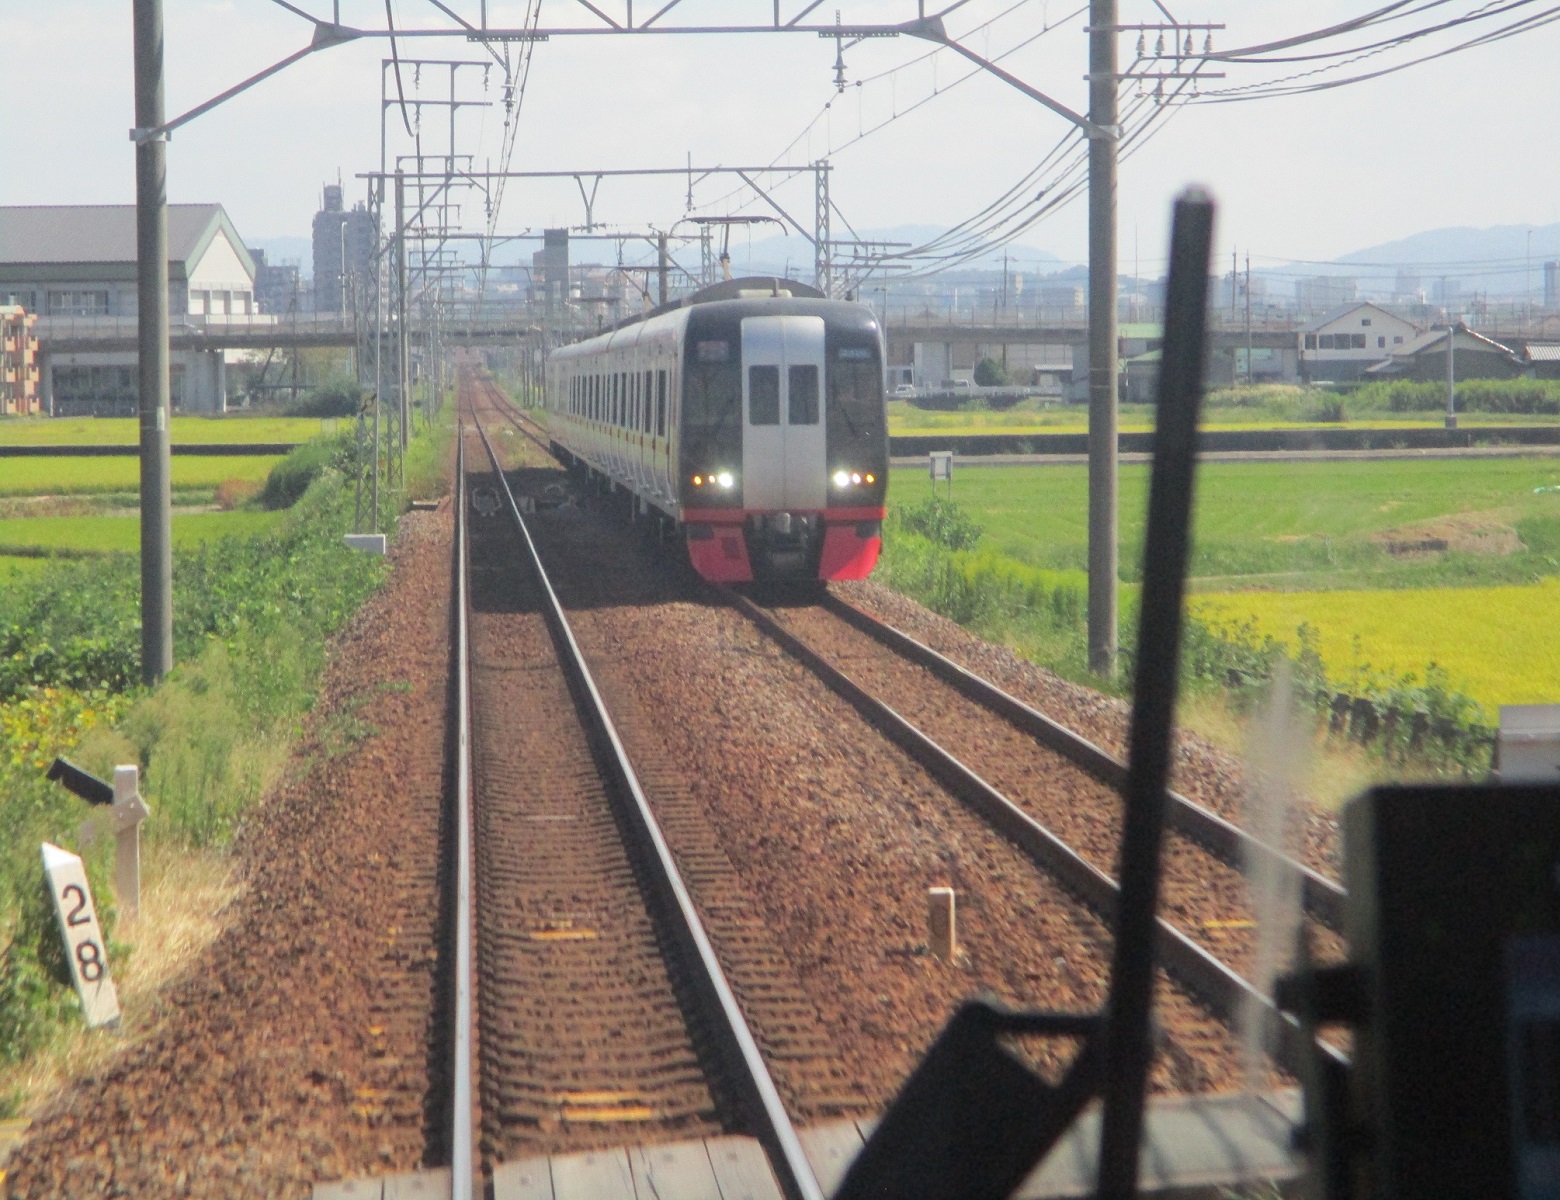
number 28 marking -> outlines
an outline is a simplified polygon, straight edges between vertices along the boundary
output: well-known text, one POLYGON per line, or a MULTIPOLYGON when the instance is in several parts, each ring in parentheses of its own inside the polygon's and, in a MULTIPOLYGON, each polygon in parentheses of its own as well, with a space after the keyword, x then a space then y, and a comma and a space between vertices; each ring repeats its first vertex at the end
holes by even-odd
POLYGON ((85 911, 87 907, 87 899, 83 888, 76 884, 69 884, 62 891, 62 901, 69 900, 74 892, 75 900, 75 907, 70 910, 66 917, 66 925, 71 926, 86 925, 91 923, 91 914, 85 911))

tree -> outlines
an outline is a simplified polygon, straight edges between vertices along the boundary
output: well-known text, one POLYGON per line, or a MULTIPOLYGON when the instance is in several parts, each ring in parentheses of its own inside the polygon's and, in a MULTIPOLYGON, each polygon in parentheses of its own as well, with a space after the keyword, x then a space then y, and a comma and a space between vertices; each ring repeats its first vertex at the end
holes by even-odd
POLYGON ((995 359, 987 357, 980 360, 974 370, 974 380, 977 385, 983 387, 998 387, 1008 385, 1011 381, 1005 368, 995 359))

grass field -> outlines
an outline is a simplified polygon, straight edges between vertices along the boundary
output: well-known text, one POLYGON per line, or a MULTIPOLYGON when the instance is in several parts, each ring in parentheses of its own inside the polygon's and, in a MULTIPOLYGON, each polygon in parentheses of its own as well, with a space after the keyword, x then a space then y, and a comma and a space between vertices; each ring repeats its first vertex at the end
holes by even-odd
MULTIPOLYGON (((1086 434, 1088 419, 1086 406, 1053 403, 1048 407, 1039 407, 1039 402, 1027 401, 1017 408, 1005 411, 932 411, 919 409, 902 400, 888 403, 888 420, 890 435, 945 433, 950 436, 991 434, 1019 436, 1041 434, 1086 434)), ((1305 429, 1371 429, 1442 428, 1443 417, 1418 413, 1370 413, 1344 423, 1278 419, 1264 409, 1230 408, 1206 409, 1201 427, 1208 430, 1305 429)), ((1551 415, 1475 413, 1461 416, 1460 427, 1498 429, 1504 426, 1556 424, 1560 419, 1551 415)), ((1120 409, 1119 427, 1122 432, 1147 432, 1153 428, 1153 409, 1147 405, 1123 405, 1120 409)))
POLYGON ((1426 664, 1436 663, 1447 672, 1449 685, 1480 702, 1493 720, 1500 705, 1560 702, 1560 577, 1529 586, 1482 588, 1434 588, 1415 591, 1266 592, 1195 596, 1191 610, 1209 623, 1231 625, 1252 621, 1258 632, 1295 647, 1302 622, 1316 630, 1317 644, 1331 677, 1347 689, 1351 675, 1366 669, 1395 676, 1414 671, 1422 680, 1426 664))
MULTIPOLYGON (((20 548, 93 552, 133 552, 139 549, 139 519, 134 516, 67 516, 0 519, 0 555, 20 548)), ((222 536, 256 534, 275 524, 283 516, 281 512, 251 511, 176 514, 173 518, 173 538, 175 547, 187 547, 222 536)))
MULTIPOLYGON (((1560 491, 1535 493, 1535 488, 1560 487, 1560 460, 1515 458, 1206 464, 1199 471, 1193 570, 1205 588, 1282 587, 1299 589, 1529 581, 1560 569, 1560 491), (1394 555, 1387 543, 1414 543, 1438 535, 1474 551, 1436 556, 1394 555), (1490 545, 1507 553, 1478 553, 1490 545)), ((1042 568, 1081 569, 1087 564, 1087 472, 1083 465, 957 470, 952 494, 986 529, 981 545, 1042 568)), ((1120 472, 1121 573, 1130 580, 1138 574, 1148 470, 1144 465, 1124 465, 1120 472)), ((891 497, 895 503, 914 503, 930 493, 924 470, 904 468, 893 471, 891 497)))
MULTIPOLYGON (((301 442, 337 426, 337 419, 230 416, 218 417, 174 416, 171 421, 171 440, 177 443, 301 442)), ((134 418, 0 418, 0 445, 135 445, 138 440, 138 421, 134 418)))
POLYGON ((28 577, 41 572, 47 568, 49 562, 44 558, 12 556, 0 554, 0 586, 16 579, 28 577))
MULTIPOLYGON (((90 458, 45 457, 0 459, 0 496, 135 492, 139 485, 139 463, 135 457, 90 458)), ((171 459, 173 489, 209 489, 228 479, 263 482, 278 457, 179 457, 171 459)))

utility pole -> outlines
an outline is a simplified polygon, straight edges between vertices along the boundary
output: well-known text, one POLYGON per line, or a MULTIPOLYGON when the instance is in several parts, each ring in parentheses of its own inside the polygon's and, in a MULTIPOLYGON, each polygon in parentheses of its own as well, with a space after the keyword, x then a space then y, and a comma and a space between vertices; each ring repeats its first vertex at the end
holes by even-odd
POLYGON ((133 0, 134 47, 136 172, 137 200, 139 424, 140 452, 140 542, 142 678, 147 685, 158 683, 173 666, 172 609, 169 340, 169 288, 166 177, 166 132, 157 132, 164 123, 163 57, 164 44, 161 0, 133 0))
POLYGON ((407 258, 404 172, 397 169, 395 184, 396 222, 396 286, 395 305, 397 325, 397 377, 399 426, 397 444, 402 466, 401 481, 404 487, 404 456, 408 439, 410 364, 409 345, 407 281, 407 258))
POLYGON ((658 266, 658 304, 664 307, 669 301, 669 243, 668 234, 660 233, 657 238, 658 266))
POLYGON ((1448 320, 1446 359, 1446 404, 1445 429, 1457 429, 1458 421, 1455 408, 1455 388, 1454 343, 1457 324, 1451 316, 1450 306, 1448 306, 1447 314, 1448 320))
POLYGON ((1117 186, 1117 0, 1090 0, 1089 217, 1089 343, 1090 399, 1088 444, 1089 460, 1088 640, 1090 668, 1107 677, 1115 672, 1118 624, 1117 601, 1118 551, 1117 545, 1118 385, 1116 196, 1117 186))
POLYGON ((1254 384, 1253 353, 1251 271, 1249 249, 1246 255, 1245 288, 1245 324, 1247 357, 1246 364, 1246 381, 1248 385, 1254 384))

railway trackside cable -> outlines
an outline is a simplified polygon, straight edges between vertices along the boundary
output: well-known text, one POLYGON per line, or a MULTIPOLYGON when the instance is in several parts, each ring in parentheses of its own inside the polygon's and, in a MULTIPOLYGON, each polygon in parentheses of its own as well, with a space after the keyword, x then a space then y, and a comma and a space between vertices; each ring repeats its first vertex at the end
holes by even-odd
POLYGON ((475 1178, 473 1103, 473 923, 472 886, 469 632, 467 614, 468 543, 467 536, 464 431, 457 422, 455 598, 456 743, 455 836, 455 986, 454 991, 451 1138, 451 1200, 472 1200, 475 1178))
MULTIPOLYGON (((820 602, 829 611, 889 649, 926 670, 1052 750, 1057 751, 1119 793, 1126 780, 1126 765, 1103 749, 924 644, 829 592, 820 602)), ((1303 903, 1309 914, 1333 931, 1341 932, 1345 891, 1340 885, 1258 840, 1234 824, 1176 792, 1170 790, 1168 816, 1170 826, 1237 867, 1249 870, 1253 860, 1260 860, 1265 868, 1298 882, 1303 903)))
POLYGON ((713 1034, 720 1042, 732 1081, 742 1089, 753 1131, 768 1153, 779 1184, 791 1200, 824 1200, 823 1193, 727 979, 616 728, 542 562, 538 548, 516 502, 497 455, 479 419, 473 413, 473 423, 499 481, 510 516, 526 548, 526 557, 544 601, 543 612, 582 716, 602 750, 602 758, 626 802, 627 817, 645 841, 655 876, 653 883, 662 890, 667 912, 675 918, 670 931, 681 940, 695 970, 689 973, 704 992, 713 1034))
MULTIPOLYGON (((851 679, 759 605, 726 588, 728 601, 862 715, 872 726, 906 752, 954 795, 1104 918, 1113 923, 1119 892, 1119 885, 900 714, 851 679)), ((1235 1023, 1246 1009, 1261 1014, 1262 1041, 1269 1054, 1286 1069, 1297 1074, 1304 1069, 1310 1052, 1299 1023, 1278 1011, 1272 999, 1165 920, 1156 917, 1156 956, 1168 972, 1199 995, 1227 1021, 1235 1023)), ((1319 1043, 1323 1052, 1344 1062, 1342 1054, 1326 1043, 1319 1043)))

